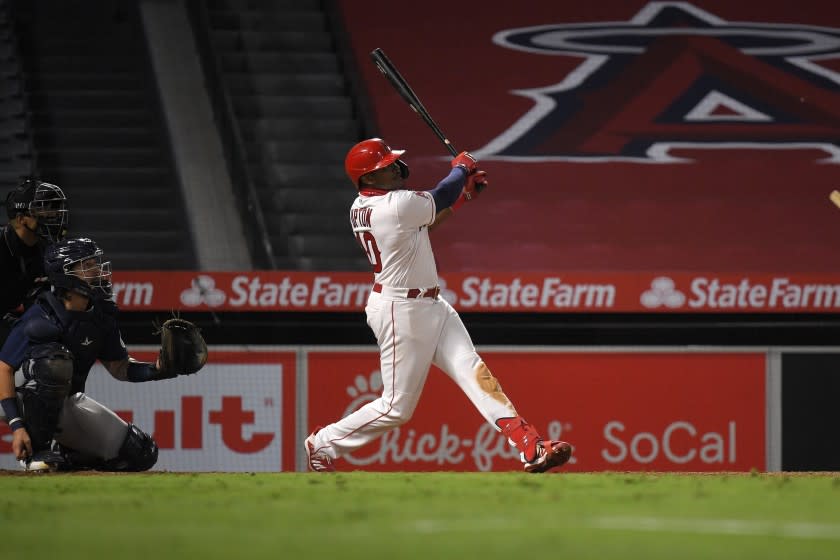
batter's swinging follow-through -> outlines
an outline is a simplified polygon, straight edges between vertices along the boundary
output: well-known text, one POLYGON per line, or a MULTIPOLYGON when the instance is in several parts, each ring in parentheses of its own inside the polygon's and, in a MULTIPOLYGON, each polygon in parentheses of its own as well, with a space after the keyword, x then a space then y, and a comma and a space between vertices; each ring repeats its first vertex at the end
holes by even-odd
MULTIPOLYGON (((565 464, 572 454, 570 443, 543 439, 534 427, 521 417, 475 349, 470 336, 455 309, 439 295, 438 276, 429 233, 463 203, 475 199, 487 183, 486 173, 478 168, 478 162, 466 151, 454 156, 448 175, 433 189, 416 191, 404 187, 410 168, 401 158, 405 150, 393 150, 382 139, 372 138, 358 143, 349 150, 345 160, 345 171, 359 193, 350 210, 350 220, 353 232, 373 268, 374 284, 365 309, 368 325, 375 334, 379 348, 383 391, 381 396, 342 419, 313 431, 304 443, 308 469, 312 471, 335 471, 334 460, 369 443, 384 433, 408 421, 416 408, 431 365, 436 365, 460 387, 485 419, 517 448, 526 471, 540 473, 565 464)), ((415 97, 414 108, 423 107, 415 97)))

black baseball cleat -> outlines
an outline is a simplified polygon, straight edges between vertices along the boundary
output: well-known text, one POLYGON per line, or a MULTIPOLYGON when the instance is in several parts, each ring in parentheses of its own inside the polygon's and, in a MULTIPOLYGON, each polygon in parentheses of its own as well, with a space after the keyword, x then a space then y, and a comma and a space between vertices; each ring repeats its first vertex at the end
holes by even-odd
POLYGON ((572 452, 572 448, 570 444, 563 441, 549 440, 539 441, 538 450, 538 456, 534 461, 525 463, 523 468, 530 473, 543 473, 553 468, 562 466, 570 459, 572 452))
POLYGON ((65 467, 66 461, 64 457, 60 452, 49 449, 36 452, 30 457, 19 461, 26 472, 53 472, 61 470, 65 467))

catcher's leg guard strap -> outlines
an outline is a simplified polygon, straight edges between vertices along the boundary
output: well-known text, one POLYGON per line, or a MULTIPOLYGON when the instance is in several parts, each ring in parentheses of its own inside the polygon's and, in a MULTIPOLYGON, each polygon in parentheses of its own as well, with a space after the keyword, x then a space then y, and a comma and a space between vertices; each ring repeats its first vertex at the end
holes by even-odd
POLYGON ((509 441, 514 446, 521 452, 523 462, 532 462, 537 458, 538 452, 537 444, 542 439, 534 427, 528 423, 521 417, 517 416, 512 418, 503 418, 496 421, 503 434, 509 441))
POLYGON ((23 366, 23 371, 26 382, 19 390, 23 407, 24 418, 33 446, 33 451, 47 449, 55 433, 64 402, 70 391, 73 372, 73 354, 63 345, 56 343, 48 343, 33 347, 28 354, 23 366))
POLYGON ((129 424, 127 434, 116 458, 105 461, 100 469, 110 471, 121 471, 136 472, 148 470, 156 464, 158 456, 158 446, 152 437, 133 424, 129 424))

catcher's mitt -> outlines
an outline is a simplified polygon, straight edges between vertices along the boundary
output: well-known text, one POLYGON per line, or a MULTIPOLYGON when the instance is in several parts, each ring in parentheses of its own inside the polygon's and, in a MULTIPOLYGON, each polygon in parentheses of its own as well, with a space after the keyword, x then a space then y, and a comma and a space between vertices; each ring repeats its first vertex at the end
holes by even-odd
POLYGON ((163 323, 160 328, 161 339, 160 362, 160 370, 162 374, 171 376, 178 375, 187 375, 196 373, 205 365, 208 355, 206 343, 197 326, 191 322, 180 318, 171 318, 163 323))

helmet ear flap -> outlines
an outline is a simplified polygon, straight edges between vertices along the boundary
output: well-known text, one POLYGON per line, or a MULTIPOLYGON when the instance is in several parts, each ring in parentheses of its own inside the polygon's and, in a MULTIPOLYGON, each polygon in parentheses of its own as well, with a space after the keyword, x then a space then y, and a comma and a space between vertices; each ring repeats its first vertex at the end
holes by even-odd
POLYGON ((400 173, 402 178, 405 179, 409 177, 410 171, 408 165, 404 162, 399 159, 395 161, 398 165, 400 169, 400 173))

